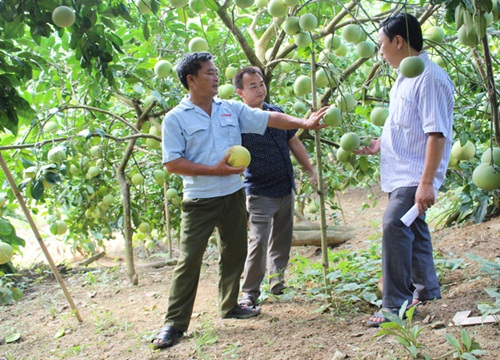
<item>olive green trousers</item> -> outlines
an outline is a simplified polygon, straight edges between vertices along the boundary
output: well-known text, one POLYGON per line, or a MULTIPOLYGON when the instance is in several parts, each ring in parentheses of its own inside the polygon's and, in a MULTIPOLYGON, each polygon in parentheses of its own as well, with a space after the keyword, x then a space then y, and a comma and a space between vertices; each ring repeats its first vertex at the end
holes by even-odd
POLYGON ((180 251, 178 262, 174 270, 170 291, 168 309, 165 318, 165 326, 172 326, 179 331, 187 331, 193 311, 204 253, 213 230, 217 227, 219 232, 219 239, 218 246, 220 254, 218 264, 219 268, 218 291, 219 315, 224 318, 237 304, 241 278, 247 253, 247 217, 245 203, 245 193, 242 189, 234 193, 223 197, 209 198, 185 199, 182 204, 180 251))

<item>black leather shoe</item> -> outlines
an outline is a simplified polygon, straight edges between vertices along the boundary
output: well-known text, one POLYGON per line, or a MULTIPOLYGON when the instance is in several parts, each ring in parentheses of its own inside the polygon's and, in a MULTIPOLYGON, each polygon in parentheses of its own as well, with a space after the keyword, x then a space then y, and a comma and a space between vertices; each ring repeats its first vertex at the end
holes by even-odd
POLYGON ((170 347, 174 344, 177 339, 183 336, 183 332, 175 329, 171 326, 162 327, 156 336, 152 341, 154 349, 160 349, 170 347))

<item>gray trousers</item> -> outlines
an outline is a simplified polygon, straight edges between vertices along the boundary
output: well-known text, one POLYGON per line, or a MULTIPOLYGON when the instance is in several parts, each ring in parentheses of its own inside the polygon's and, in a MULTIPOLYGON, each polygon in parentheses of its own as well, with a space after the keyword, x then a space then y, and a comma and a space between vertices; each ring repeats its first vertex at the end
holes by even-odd
POLYGON ((244 278, 242 288, 243 296, 251 295, 256 300, 260 295, 260 286, 266 274, 266 263, 271 291, 276 294, 280 293, 284 286, 284 272, 288 264, 292 240, 294 208, 294 193, 283 197, 247 196, 247 210, 249 214, 249 228, 248 251, 244 272, 244 278))
POLYGON ((389 194, 389 201, 383 219, 382 258, 383 288, 383 307, 400 308, 406 300, 410 306, 414 298, 423 301, 441 298, 437 276, 434 268, 432 242, 428 226, 425 220, 425 216, 419 216, 409 228, 399 220, 414 204, 416 187, 403 187, 395 190, 389 194))
POLYGON ((203 258, 209 239, 215 227, 217 227, 220 235, 219 250, 219 274, 218 293, 219 313, 223 318, 237 305, 241 275, 243 270, 246 257, 247 230, 246 225, 245 193, 243 188, 233 194, 221 197, 201 199, 187 199, 183 201, 182 206, 180 253, 173 275, 170 291, 168 309, 165 318, 165 326, 172 326, 179 331, 186 331, 189 325, 194 306, 203 258))

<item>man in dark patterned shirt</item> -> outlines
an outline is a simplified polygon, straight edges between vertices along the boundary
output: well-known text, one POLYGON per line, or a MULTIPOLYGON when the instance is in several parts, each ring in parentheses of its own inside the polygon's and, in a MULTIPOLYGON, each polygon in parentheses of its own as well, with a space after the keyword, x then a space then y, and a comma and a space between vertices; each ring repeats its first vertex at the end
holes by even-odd
MULTIPOLYGON (((292 163, 290 157, 290 150, 301 166, 309 173, 312 184, 317 184, 317 177, 303 144, 295 135, 296 130, 281 130, 268 127, 263 135, 255 134, 242 134, 242 145, 251 152, 251 163, 245 171, 245 185, 247 196, 247 210, 249 214, 249 226, 248 253, 245 265, 241 304, 251 306, 255 304, 260 294, 260 286, 266 274, 266 261, 271 291, 274 294, 281 294, 284 288, 284 272, 288 263, 292 240, 294 209, 294 195, 295 187, 292 163)), ((236 91, 244 103, 252 107, 270 111, 283 112, 279 107, 267 104, 264 100, 267 94, 267 89, 260 69, 255 67, 248 67, 241 70, 234 76, 233 81, 236 91)))

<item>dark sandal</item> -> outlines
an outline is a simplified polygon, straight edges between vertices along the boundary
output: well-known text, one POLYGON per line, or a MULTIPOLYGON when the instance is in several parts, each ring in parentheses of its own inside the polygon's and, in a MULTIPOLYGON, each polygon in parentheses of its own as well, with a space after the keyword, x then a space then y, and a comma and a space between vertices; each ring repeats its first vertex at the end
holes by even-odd
POLYGON ((245 307, 254 307, 258 304, 257 303, 253 296, 249 295, 247 295, 243 297, 242 298, 238 303, 240 306, 245 307))
POLYGON ((169 347, 174 345, 175 341, 179 338, 183 336, 183 332, 176 330, 171 326, 166 326, 161 328, 155 338, 151 340, 154 349, 161 349, 169 347), (161 341, 154 342, 159 339, 161 341))

